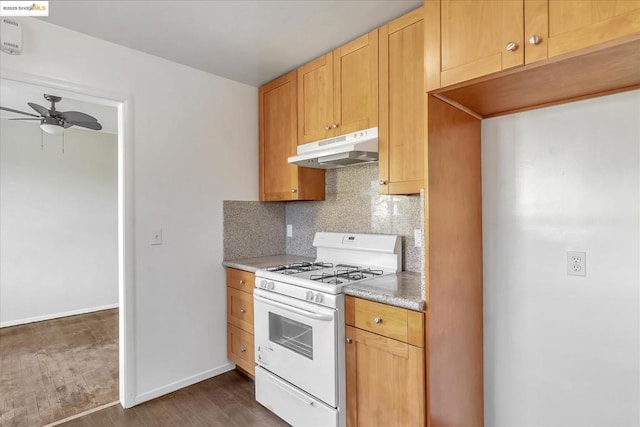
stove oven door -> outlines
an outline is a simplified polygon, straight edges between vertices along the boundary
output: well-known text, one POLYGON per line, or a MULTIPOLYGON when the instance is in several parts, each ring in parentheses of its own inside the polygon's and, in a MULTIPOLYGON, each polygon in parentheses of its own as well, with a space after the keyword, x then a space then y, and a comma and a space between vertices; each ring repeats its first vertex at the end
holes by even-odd
MULTIPOLYGON (((337 408, 337 330, 338 316, 336 310, 259 289, 254 289, 254 322, 256 354, 256 363, 265 369, 331 406, 337 408)), ((261 386, 257 382, 255 387, 261 386)))

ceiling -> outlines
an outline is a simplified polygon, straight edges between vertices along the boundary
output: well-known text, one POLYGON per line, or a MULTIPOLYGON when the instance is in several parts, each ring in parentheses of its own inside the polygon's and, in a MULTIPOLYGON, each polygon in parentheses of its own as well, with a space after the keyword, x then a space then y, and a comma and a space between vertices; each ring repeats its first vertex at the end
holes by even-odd
POLYGON ((259 86, 421 5, 423 0, 259 0, 171 1, 117 1, 107 0, 97 1, 58 0, 49 3, 49 16, 39 19, 121 45, 254 86, 259 86))
MULTIPOLYGON (((32 114, 38 114, 26 102, 32 102, 50 109, 50 103, 44 97, 44 93, 60 96, 64 99, 55 104, 58 111, 77 111, 86 113, 96 118, 103 127, 102 132, 117 134, 117 107, 106 105, 101 105, 99 100, 91 101, 90 97, 30 84, 0 78, 0 106, 14 109, 32 114)), ((0 119, 27 118, 28 116, 0 110, 0 119)), ((29 120, 25 123, 41 124, 39 120, 29 120)), ((70 129, 81 129, 91 132, 95 131, 75 126, 70 129)))

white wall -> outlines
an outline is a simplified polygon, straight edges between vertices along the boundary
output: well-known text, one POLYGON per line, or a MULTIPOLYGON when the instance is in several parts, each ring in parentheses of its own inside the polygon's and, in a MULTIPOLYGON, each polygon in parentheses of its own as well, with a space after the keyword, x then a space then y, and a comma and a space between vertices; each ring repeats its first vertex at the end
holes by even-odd
POLYGON ((97 309, 118 306, 117 215, 117 135, 100 132, 71 129, 65 131, 65 154, 62 153, 62 136, 44 134, 42 149, 40 130, 37 124, 20 121, 0 120, 0 327, 97 309))
POLYGON ((485 425, 493 427, 623 427, 640 426, 640 91, 635 91, 482 121, 483 157, 485 408, 485 425), (587 277, 567 276, 566 255, 567 250, 587 251, 587 277))
MULTIPOLYGON (((133 174, 135 229, 135 317, 133 321, 136 334, 135 373, 135 401, 142 401, 230 368, 226 355, 226 321, 225 278, 222 262, 222 199, 256 200, 258 191, 257 166, 257 88, 242 84, 58 27, 36 19, 24 19, 23 26, 25 48, 21 56, 2 55, 1 69, 32 74, 128 95, 132 98, 133 118, 133 174), (164 230, 162 246, 150 246, 152 230, 161 226, 164 230)), ((202 41, 204 43, 224 43, 220 40, 202 41)))

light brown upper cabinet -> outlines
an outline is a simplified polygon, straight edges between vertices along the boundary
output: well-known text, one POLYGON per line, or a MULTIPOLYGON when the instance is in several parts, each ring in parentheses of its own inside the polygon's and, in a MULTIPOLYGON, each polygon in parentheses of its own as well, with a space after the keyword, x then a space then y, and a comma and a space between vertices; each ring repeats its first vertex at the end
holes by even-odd
POLYGON ((320 169, 303 168, 287 163, 288 157, 295 155, 297 147, 297 74, 295 70, 264 85, 259 88, 259 143, 260 201, 317 200, 324 200, 325 194, 325 171, 320 169))
POLYGON ((453 1, 443 0, 441 4, 441 85, 445 86, 524 64, 523 33, 523 0, 457 0, 453 1))
POLYGON ((374 30, 327 54, 297 69, 298 85, 298 141, 302 144, 377 126, 378 120, 378 31, 374 30))
POLYGON ((427 91, 433 90, 497 72, 629 36, 640 33, 640 0, 429 0, 425 2, 427 26, 426 30, 427 50, 427 91))
POLYGON ((379 124, 379 174, 381 194, 410 194, 419 193, 424 184, 425 96, 424 8, 421 7, 379 28, 380 40, 380 79, 379 93, 380 97, 379 124))
POLYGON ((526 47, 525 54, 527 63, 556 56, 620 38, 640 32, 640 0, 525 0, 525 37, 526 47))

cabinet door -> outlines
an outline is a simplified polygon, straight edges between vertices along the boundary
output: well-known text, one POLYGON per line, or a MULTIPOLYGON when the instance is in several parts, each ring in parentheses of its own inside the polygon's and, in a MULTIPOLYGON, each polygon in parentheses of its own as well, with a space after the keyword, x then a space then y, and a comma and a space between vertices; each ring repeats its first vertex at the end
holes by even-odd
POLYGON ((524 29, 523 14, 524 16, 523 0, 442 0, 441 7, 441 83, 443 87, 524 64, 523 33, 524 29), (514 44, 508 48, 509 42, 514 44))
POLYGON ((298 143, 302 144, 326 138, 333 134, 333 65, 332 52, 301 67, 297 70, 298 84, 298 143))
POLYGON ((332 127, 336 126, 334 135, 340 135, 377 126, 378 122, 378 30, 375 30, 333 51, 334 69, 334 107, 333 111, 334 117, 332 127))
POLYGON ((242 369, 253 378, 255 374, 254 335, 247 332, 228 323, 227 338, 227 354, 229 359, 233 361, 236 365, 242 369))
POLYGON ((288 157, 296 155, 297 145, 297 72, 293 71, 259 88, 259 133, 260 201, 318 200, 325 200, 325 171, 320 169, 303 168, 288 163, 288 157))
POLYGON ((260 201, 288 200, 295 199, 297 195, 298 167, 287 162, 288 157, 295 155, 297 146, 296 79, 296 72, 293 71, 259 88, 259 99, 260 185, 260 201), (296 192, 291 191, 296 188, 296 192))
POLYGON ((548 44, 547 48, 549 57, 573 51, 629 35, 640 32, 640 0, 548 0, 548 44))
POLYGON ((379 29, 380 49, 380 81, 379 162, 380 194, 417 194, 424 185, 424 131, 425 115, 424 20, 423 8, 419 8, 400 18, 393 21, 379 29))
POLYGON ((347 425, 351 427, 362 426, 425 426, 425 387, 424 354, 423 349, 358 329, 346 326, 346 349, 347 425))

